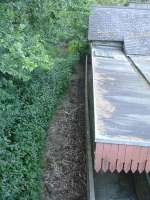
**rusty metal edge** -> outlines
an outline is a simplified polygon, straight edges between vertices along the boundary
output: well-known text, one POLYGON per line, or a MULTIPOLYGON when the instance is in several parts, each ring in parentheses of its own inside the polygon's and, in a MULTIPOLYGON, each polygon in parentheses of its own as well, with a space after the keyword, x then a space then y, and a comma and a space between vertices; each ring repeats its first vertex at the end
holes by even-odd
POLYGON ((93 168, 92 157, 91 146, 90 131, 89 118, 88 101, 88 85, 87 81, 88 77, 87 71, 88 65, 88 58, 86 55, 85 70, 85 115, 86 131, 86 153, 87 169, 87 196, 88 200, 95 200, 95 196, 94 181, 94 177, 93 168))

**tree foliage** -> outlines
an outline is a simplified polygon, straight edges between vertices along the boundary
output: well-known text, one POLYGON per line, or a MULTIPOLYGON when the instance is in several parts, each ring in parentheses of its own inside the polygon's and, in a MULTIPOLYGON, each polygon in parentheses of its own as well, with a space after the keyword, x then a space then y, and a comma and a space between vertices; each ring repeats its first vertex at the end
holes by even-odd
POLYGON ((89 5, 95 0, 16 0, 1 0, 0 3, 0 92, 0 182, 0 200, 35 200, 39 199, 39 195, 41 180, 41 156, 49 120, 53 113, 60 97, 64 92, 68 85, 69 80, 73 65, 87 49, 87 26, 89 10, 89 5))
POLYGON ((86 31, 87 27, 83 21, 87 20, 88 11, 86 5, 86 1, 71 1, 27 0, 16 0, 12 1, 0 1, 0 66, 0 120, 0 199, 5 200, 16 200, 39 199, 39 195, 41 180, 41 157, 42 149, 45 139, 48 123, 60 97, 64 92, 68 84, 73 64, 79 59, 79 54, 83 49, 86 44, 86 31))

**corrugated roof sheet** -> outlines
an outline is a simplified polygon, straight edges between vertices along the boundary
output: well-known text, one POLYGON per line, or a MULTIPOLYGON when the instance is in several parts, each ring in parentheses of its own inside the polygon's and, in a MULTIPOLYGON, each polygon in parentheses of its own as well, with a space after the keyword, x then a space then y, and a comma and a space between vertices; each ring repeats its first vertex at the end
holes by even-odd
POLYGON ((150 87, 146 81, 140 75, 134 68, 123 53, 118 47, 92 47, 92 57, 93 79, 94 103, 95 130, 95 141, 98 142, 118 144, 136 145, 143 146, 150 146, 150 136, 149 132, 150 128, 150 87))

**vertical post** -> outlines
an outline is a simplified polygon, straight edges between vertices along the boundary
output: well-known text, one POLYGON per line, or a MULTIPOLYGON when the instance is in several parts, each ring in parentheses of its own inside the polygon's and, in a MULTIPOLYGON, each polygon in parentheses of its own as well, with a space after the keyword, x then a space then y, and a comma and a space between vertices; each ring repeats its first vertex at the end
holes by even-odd
POLYGON ((95 200, 94 182, 93 166, 92 162, 91 147, 90 131, 89 118, 88 101, 88 70, 87 71, 88 65, 88 59, 86 55, 85 70, 85 112, 86 128, 86 147, 87 163, 87 199, 90 200, 95 200))

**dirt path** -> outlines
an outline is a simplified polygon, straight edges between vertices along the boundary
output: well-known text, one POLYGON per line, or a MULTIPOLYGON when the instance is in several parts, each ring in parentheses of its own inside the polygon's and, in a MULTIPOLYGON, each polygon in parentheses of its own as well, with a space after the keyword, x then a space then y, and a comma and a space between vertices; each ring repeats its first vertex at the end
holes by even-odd
POLYGON ((56 113, 49 129, 45 153, 44 186, 44 190, 42 200, 86 200, 86 185, 85 162, 85 130, 84 107, 84 73, 82 67, 78 66, 76 69, 76 73, 73 75, 70 87, 67 94, 64 99, 61 106, 59 106, 57 113, 56 113))

